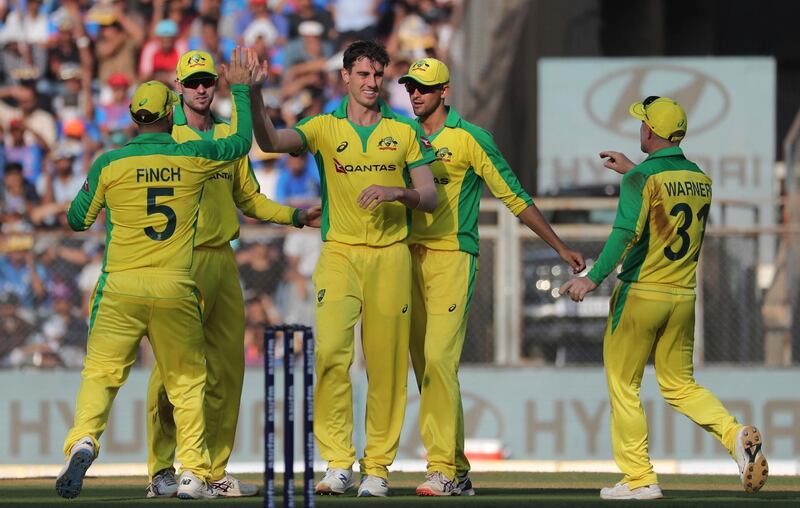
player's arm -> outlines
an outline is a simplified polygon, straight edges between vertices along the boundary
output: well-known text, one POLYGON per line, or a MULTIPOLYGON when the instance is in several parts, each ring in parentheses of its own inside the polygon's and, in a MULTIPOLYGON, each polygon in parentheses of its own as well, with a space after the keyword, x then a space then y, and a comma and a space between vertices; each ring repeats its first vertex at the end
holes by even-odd
POLYGON ((359 206, 374 211, 381 202, 397 201, 410 208, 429 213, 434 211, 438 203, 438 197, 429 164, 424 164, 414 168, 410 173, 413 188, 376 185, 371 185, 363 190, 358 197, 359 206))
POLYGON ((530 229, 550 246, 572 268, 574 273, 578 273, 585 268, 585 262, 582 254, 569 248, 563 240, 557 235, 523 187, 496 145, 492 137, 487 131, 468 125, 464 130, 472 137, 471 150, 471 159, 473 168, 484 181, 492 194, 503 202, 510 211, 516 216, 530 229))
POLYGON ((86 180, 83 186, 71 203, 67 212, 67 219, 71 229, 75 231, 83 231, 89 228, 95 221, 99 212, 103 208, 105 201, 105 184, 101 177, 102 170, 106 163, 106 158, 102 155, 92 165, 86 180))
POLYGON ((261 93, 261 88, 268 71, 268 62, 264 60, 255 71, 254 83, 250 90, 251 106, 251 112, 253 120, 253 129, 256 142, 262 151, 270 153, 298 153, 305 147, 305 141, 301 133, 293 129, 276 129, 267 114, 261 93))
POLYGON ((233 198, 238 208, 249 217, 264 221, 286 225, 292 225, 296 227, 302 227, 307 225, 319 227, 317 219, 321 214, 321 207, 315 207, 305 210, 282 205, 271 200, 261 193, 257 180, 253 174, 249 159, 245 157, 238 162, 234 180, 233 198))
POLYGON ((628 251, 641 236, 648 216, 649 190, 646 185, 647 179, 646 175, 640 171, 627 172, 622 180, 620 195, 615 222, 611 233, 605 244, 597 261, 586 277, 575 278, 565 283, 559 290, 560 294, 567 294, 575 301, 582 301, 586 294, 596 288, 616 267, 623 259, 628 251))

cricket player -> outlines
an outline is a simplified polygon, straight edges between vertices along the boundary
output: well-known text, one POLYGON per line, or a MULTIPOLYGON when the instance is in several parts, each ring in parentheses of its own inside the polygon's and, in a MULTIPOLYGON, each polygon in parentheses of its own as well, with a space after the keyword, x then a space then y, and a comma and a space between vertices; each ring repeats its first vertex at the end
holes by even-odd
MULTIPOLYGON (((437 207, 437 196, 429 166, 436 158, 416 121, 395 115, 379 97, 385 68, 389 60, 385 49, 372 41, 356 41, 344 50, 342 76, 348 94, 333 113, 308 117, 291 129, 276 130, 260 108, 253 127, 258 144, 266 152, 296 152, 306 149, 315 157, 320 172, 322 196, 322 250, 313 279, 317 298, 316 318, 318 330, 316 355, 315 434, 322 456, 328 463, 327 473, 315 488, 318 493, 341 494, 353 486, 352 467, 354 463, 352 391, 349 370, 354 354, 354 325, 362 319, 362 340, 368 379, 366 445, 360 465, 362 475, 358 496, 386 496, 388 492, 388 468, 397 453, 406 402, 411 293, 411 260, 406 240, 409 233, 411 208, 430 213, 437 207)), ((259 109, 257 98, 252 108, 259 109)))
POLYGON ((478 267, 479 242, 478 225, 479 204, 484 184, 514 215, 551 246, 576 273, 585 268, 583 255, 570 249, 554 232, 523 188, 488 132, 462 119, 455 109, 444 104, 450 90, 448 66, 436 59, 426 58, 411 64, 408 73, 398 80, 405 85, 412 107, 425 134, 434 146, 438 161, 432 168, 440 205, 433 214, 413 213, 410 241, 412 256, 412 317, 410 346, 412 362, 420 394, 420 430, 428 461, 426 481, 417 487, 416 494, 424 496, 475 495, 468 473, 471 465, 464 454, 464 421, 458 374, 458 369, 466 332, 468 310, 478 267))
POLYGON ((655 499, 663 497, 649 457, 647 424, 639 395, 644 368, 652 352, 659 387, 665 401, 716 437, 738 463, 742 484, 747 493, 757 492, 767 480, 768 466, 762 451, 762 436, 755 427, 738 423, 717 398, 695 381, 693 374, 696 269, 713 193, 712 181, 696 164, 686 159, 679 145, 687 131, 687 119, 683 108, 671 98, 651 96, 630 106, 629 114, 641 121, 640 136, 641 150, 649 155, 644 162, 635 166, 623 153, 609 151, 600 153, 606 167, 623 174, 618 207, 613 230, 596 263, 587 276, 569 280, 559 290, 579 302, 600 284, 622 260, 622 268, 612 299, 604 340, 604 357, 611 410, 611 435, 614 458, 625 477, 613 487, 601 489, 602 499, 655 499))
MULTIPOLYGON (((206 440, 211 460, 211 487, 222 497, 252 496, 258 494, 258 486, 241 481, 225 471, 233 447, 244 375, 244 304, 235 257, 229 242, 239 236, 238 207, 247 216, 266 221, 299 227, 309 224, 319 225, 320 207, 307 211, 277 204, 261 194, 247 156, 231 163, 205 184, 200 208, 191 274, 204 298, 203 329, 205 344, 207 374, 205 396, 206 440)), ((226 137, 231 131, 230 125, 211 112, 218 76, 213 57, 207 52, 192 50, 181 56, 177 65, 176 87, 181 97, 181 102, 174 112, 173 138, 180 143, 193 140, 216 140, 226 137)), ((178 488, 173 469, 175 449, 175 425, 172 414, 173 407, 167 396, 159 369, 153 368, 148 393, 148 467, 151 480, 147 490, 147 497, 169 497, 175 495, 178 488)), ((250 93, 260 93, 260 87, 253 86, 250 93)))
POLYGON ((92 166, 85 184, 69 207, 68 222, 75 231, 85 230, 93 224, 102 208, 106 208, 107 243, 102 273, 92 296, 87 350, 73 425, 64 442, 67 464, 56 479, 56 491, 61 497, 74 498, 80 493, 85 472, 99 453, 99 443, 116 393, 124 383, 134 361, 141 336, 148 336, 169 398, 174 408, 178 459, 183 466, 177 494, 180 498, 214 498, 217 494, 210 486, 211 464, 205 438, 203 395, 206 377, 205 354, 202 330, 202 302, 191 274, 194 239, 203 184, 250 150, 252 134, 248 85, 255 67, 235 48, 226 78, 232 83, 237 125, 231 136, 215 141, 196 141, 178 145, 170 135, 174 106, 179 102, 176 94, 161 83, 153 80, 138 87, 131 100, 130 112, 141 133, 124 147, 101 155, 92 166))

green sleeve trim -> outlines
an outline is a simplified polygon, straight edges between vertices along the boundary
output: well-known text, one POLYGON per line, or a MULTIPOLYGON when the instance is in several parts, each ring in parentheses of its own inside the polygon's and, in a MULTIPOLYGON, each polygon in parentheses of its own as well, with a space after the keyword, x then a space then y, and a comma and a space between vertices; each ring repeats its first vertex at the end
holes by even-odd
POLYGON ((299 208, 295 208, 292 214, 292 225, 297 228, 303 228, 305 224, 301 224, 299 218, 300 220, 300 215, 301 211, 299 208))
POLYGON ((478 144, 482 150, 486 153, 495 169, 512 192, 529 206, 533 205, 533 200, 524 189, 508 163, 502 155, 495 143, 490 133, 485 130, 466 121, 462 121, 462 127, 478 144))
POLYGON ((615 226, 611 234, 606 242, 600 255, 597 261, 587 276, 596 284, 599 285, 616 267, 622 259, 634 237, 634 231, 619 228, 615 226))
POLYGON ((319 151, 314 154, 320 178, 320 185, 321 205, 322 209, 320 231, 322 241, 326 241, 328 233, 330 229, 330 205, 328 197, 328 193, 324 161, 324 159, 319 151))
POLYGON ((92 165, 83 188, 79 190, 76 196, 71 203, 67 213, 67 217, 70 228, 75 231, 85 231, 91 224, 86 223, 87 215, 97 189, 100 175, 103 168, 108 164, 108 159, 104 156, 99 156, 92 165))

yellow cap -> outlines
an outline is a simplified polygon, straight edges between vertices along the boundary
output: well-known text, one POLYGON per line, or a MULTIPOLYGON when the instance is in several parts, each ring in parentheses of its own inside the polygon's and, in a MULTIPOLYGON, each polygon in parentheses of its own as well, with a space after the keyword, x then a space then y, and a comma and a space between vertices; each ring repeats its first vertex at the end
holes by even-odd
POLYGON ((149 81, 138 86, 133 95, 131 101, 129 108, 132 117, 138 124, 151 124, 164 117, 180 102, 178 95, 161 82, 157 81, 149 81))
POLYGON ((196 50, 192 50, 182 55, 180 58, 176 68, 176 72, 178 81, 182 82, 191 76, 202 73, 216 77, 218 76, 213 57, 207 52, 196 50))
POLYGON ((681 140, 685 137, 687 128, 687 119, 685 111, 677 102, 670 98, 664 97, 650 96, 643 101, 632 104, 629 108, 629 113, 634 117, 645 122, 656 135, 673 143, 681 140))
POLYGON ((430 86, 448 83, 450 79, 449 71, 446 65, 439 60, 432 58, 426 58, 412 63, 407 73, 398 80, 401 84, 411 80, 415 81, 421 84, 430 86))

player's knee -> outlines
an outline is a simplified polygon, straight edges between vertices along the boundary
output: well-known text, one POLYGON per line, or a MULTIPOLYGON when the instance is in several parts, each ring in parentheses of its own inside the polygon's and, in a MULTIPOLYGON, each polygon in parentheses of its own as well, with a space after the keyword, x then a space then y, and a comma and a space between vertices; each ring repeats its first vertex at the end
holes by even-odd
POLYGON ((431 350, 425 352, 425 368, 426 372, 431 372, 431 371, 443 373, 455 372, 459 362, 453 357, 455 356, 452 351, 445 351, 441 350, 429 351, 431 350))

